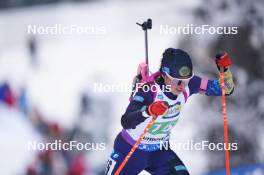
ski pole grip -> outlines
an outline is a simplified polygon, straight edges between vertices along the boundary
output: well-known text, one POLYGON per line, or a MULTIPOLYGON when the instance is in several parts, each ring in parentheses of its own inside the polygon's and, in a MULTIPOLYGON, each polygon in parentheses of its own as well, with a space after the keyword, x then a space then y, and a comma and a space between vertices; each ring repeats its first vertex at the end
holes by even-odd
POLYGON ((148 20, 142 23, 143 24, 137 23, 136 24, 140 26, 141 26, 144 31, 149 30, 147 29, 152 29, 152 21, 153 20, 149 19, 148 20))

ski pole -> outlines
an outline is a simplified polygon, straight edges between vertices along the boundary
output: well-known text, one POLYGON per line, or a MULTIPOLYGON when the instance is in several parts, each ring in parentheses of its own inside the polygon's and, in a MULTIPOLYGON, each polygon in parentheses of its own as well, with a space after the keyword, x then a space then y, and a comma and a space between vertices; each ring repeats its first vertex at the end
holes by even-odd
POLYGON ((152 21, 153 20, 149 19, 148 20, 142 23, 143 24, 137 23, 136 24, 140 26, 141 26, 142 30, 144 31, 145 37, 145 57, 146 71, 142 72, 140 71, 142 70, 138 71, 138 75, 134 78, 133 83, 132 91, 130 96, 130 100, 132 98, 135 92, 137 87, 137 83, 140 83, 144 76, 145 77, 149 77, 149 68, 148 51, 148 35, 147 31, 148 29, 152 29, 152 21), (144 73, 144 75, 141 75, 141 73, 144 73))
POLYGON ((149 66, 148 53, 148 35, 147 31, 148 29, 152 29, 152 21, 153 20, 149 19, 148 20, 142 23, 143 24, 137 23, 136 24, 140 26, 141 26, 143 31, 144 31, 145 35, 145 61, 148 67, 147 68, 147 76, 149 73, 149 68, 148 64, 149 66))
MULTIPOLYGON (((134 152, 137 148, 148 131, 151 126, 152 126, 155 121, 155 118, 157 117, 152 117, 151 121, 148 123, 146 127, 142 133, 139 138, 133 146, 123 161, 118 168, 114 175, 119 175, 122 170, 134 152)), ((136 24, 140 26, 141 26, 143 31, 144 31, 145 37, 145 62, 147 65, 147 69, 146 76, 150 75, 149 74, 149 69, 148 52, 148 36, 147 31, 148 29, 152 29, 152 21, 153 20, 149 19, 148 20, 142 23, 143 24, 137 23, 136 24)))
POLYGON ((123 161, 118 168, 114 175, 119 175, 122 170, 132 155, 142 140, 148 131, 149 129, 155 121, 155 117, 152 117, 151 121, 148 124, 142 133, 139 138, 133 146, 123 161))
POLYGON ((226 169, 226 175, 230 175, 230 168, 229 153, 228 148, 229 150, 228 141, 228 128, 227 119, 226 102, 225 90, 224 71, 224 67, 220 67, 220 78, 222 94, 222 112, 223 116, 224 132, 224 144, 226 145, 225 150, 225 159, 226 165, 225 163, 226 169))

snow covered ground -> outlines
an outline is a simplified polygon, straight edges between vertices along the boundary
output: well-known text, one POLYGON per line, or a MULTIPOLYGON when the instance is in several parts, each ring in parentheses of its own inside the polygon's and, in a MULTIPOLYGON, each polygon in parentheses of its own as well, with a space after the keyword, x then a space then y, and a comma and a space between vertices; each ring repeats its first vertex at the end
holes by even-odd
MULTIPOLYGON (((138 63, 144 60, 144 44, 143 31, 134 23, 141 22, 151 17, 153 21, 153 29, 149 34, 149 46, 150 66, 153 71, 158 69, 162 51, 168 47, 174 47, 181 36, 160 34, 160 24, 167 24, 171 25, 188 24, 190 20, 190 13, 192 9, 199 2, 194 0, 180 1, 169 0, 165 3, 161 1, 123 1, 54 5, 15 10, 8 10, 0 12, 0 80, 8 79, 16 89, 24 85, 28 87, 31 102, 37 105, 49 120, 59 121, 66 127, 71 127, 78 109, 78 96, 81 90, 88 87, 92 91, 94 82, 101 81, 105 83, 115 83, 130 84, 135 73, 138 63), (28 37, 27 28, 29 24, 34 25, 52 26, 55 24, 70 25, 74 24, 82 26, 92 25, 97 26, 106 26, 106 35, 73 35, 37 36, 40 62, 39 66, 35 69, 30 66, 27 49, 25 44, 28 37)), ((6 120, 6 122, 0 122, 1 138, 6 138, 6 142, 0 145, 6 148, 0 150, 0 164, 5 166, 0 166, 5 175, 18 174, 28 158, 25 151, 19 151, 20 146, 13 146, 11 138, 16 140, 15 136, 22 132, 28 137, 34 137, 30 127, 22 121, 15 121, 13 117, 0 117, 0 120, 6 120), (20 126, 10 128, 6 131, 11 124, 20 126), (11 144, 13 149, 17 151, 9 151, 11 144), (16 157, 21 157, 20 163, 16 157)), ((196 108, 199 97, 194 97, 185 108, 181 119, 173 131, 172 137, 173 141, 191 139, 198 129, 193 119, 200 109, 196 108)), ((100 96, 104 95, 114 101, 113 110, 115 116, 112 120, 109 136, 112 142, 115 136, 121 130, 120 118, 128 102, 129 93, 109 93, 107 94, 94 94, 100 96)), ((203 152, 187 151, 178 150, 178 154, 188 167, 191 174, 200 174, 205 170, 206 162, 203 152)), ((105 154, 105 160, 110 153, 112 144, 105 154)), ((22 147, 27 137, 20 137, 22 147)), ((148 174, 144 172, 140 175, 148 174)))
POLYGON ((0 148, 1 160, 0 158, 1 170, 1 174, 9 175, 16 174, 21 174, 21 172, 24 172, 26 166, 28 165, 35 155, 34 152, 30 152, 28 148, 28 141, 33 140, 37 141, 40 139, 34 130, 34 128, 29 123, 25 116, 13 109, 11 109, 0 103, 0 137, 1 141, 0 148))

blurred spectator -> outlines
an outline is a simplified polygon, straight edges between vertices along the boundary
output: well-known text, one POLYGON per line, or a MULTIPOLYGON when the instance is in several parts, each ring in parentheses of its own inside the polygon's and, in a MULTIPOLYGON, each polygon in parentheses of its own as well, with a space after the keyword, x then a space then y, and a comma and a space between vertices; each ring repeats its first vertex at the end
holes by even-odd
POLYGON ((16 99, 15 95, 10 86, 6 81, 5 83, 1 84, 0 85, 0 101, 1 101, 11 107, 15 107, 16 103, 16 99))
POLYGON ((31 35, 30 36, 28 40, 28 43, 27 43, 29 51, 30 57, 30 62, 32 66, 36 67, 38 65, 38 61, 37 48, 37 41, 35 36, 31 35))
POLYGON ((44 134, 46 135, 48 132, 48 123, 45 122, 42 114, 36 107, 33 107, 29 114, 30 121, 35 128, 39 133, 44 134))
POLYGON ((91 103, 90 99, 88 95, 84 93, 84 94, 81 95, 80 104, 80 116, 82 116, 86 114, 90 111, 91 105, 90 107, 91 103))
POLYGON ((26 175, 37 175, 38 174, 35 166, 31 165, 29 166, 28 167, 26 173, 26 175))
POLYGON ((27 90, 24 86, 23 89, 22 87, 18 98, 18 106, 21 112, 25 114, 26 115, 28 115, 29 106, 27 96, 27 90))
POLYGON ((68 175, 83 175, 85 172, 85 164, 83 159, 83 155, 82 154, 79 154, 75 155, 72 159, 70 164, 69 171, 68 175))
MULTIPOLYGON (((69 151, 63 150, 55 150, 57 151, 46 150, 48 151, 40 152, 36 159, 34 163, 32 163, 36 166, 32 165, 27 168, 27 175, 30 175, 36 173, 36 175, 83 175, 88 173, 87 166, 84 160, 85 152, 83 151, 67 150, 69 151), (34 168, 31 167, 38 167, 34 168)), ((74 129, 78 131, 78 126, 68 131, 59 125, 58 123, 45 121, 43 116, 37 108, 32 108, 35 110, 31 114, 32 123, 37 129, 47 143, 51 143, 59 139, 62 143, 69 142, 73 139, 71 135, 74 129)), ((74 141, 83 142, 82 138, 87 138, 87 136, 85 135, 80 136, 81 132, 75 132, 74 141)))

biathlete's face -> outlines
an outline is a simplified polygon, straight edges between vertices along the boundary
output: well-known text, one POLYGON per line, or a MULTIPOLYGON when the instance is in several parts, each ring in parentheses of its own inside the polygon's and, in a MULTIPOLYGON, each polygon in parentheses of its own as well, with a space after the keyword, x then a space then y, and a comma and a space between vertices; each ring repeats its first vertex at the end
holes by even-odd
POLYGON ((174 78, 168 74, 166 72, 165 74, 161 76, 165 79, 164 80, 166 87, 168 84, 171 88, 171 92, 175 95, 178 95, 183 92, 192 77, 185 79, 180 79, 174 78))

